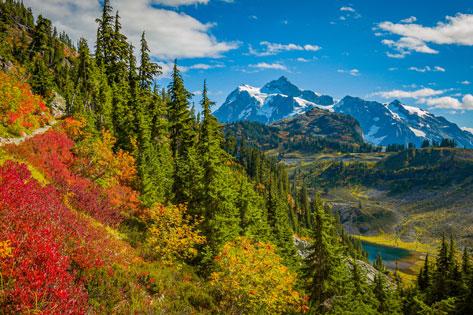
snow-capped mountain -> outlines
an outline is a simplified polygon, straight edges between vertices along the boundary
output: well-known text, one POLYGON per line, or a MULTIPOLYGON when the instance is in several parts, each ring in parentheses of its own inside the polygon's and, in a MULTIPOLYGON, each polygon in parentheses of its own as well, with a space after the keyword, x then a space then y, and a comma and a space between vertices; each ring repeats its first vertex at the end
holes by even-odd
POLYGON ((304 113, 315 107, 325 108, 327 106, 333 105, 334 101, 330 96, 323 95, 319 95, 311 91, 302 91, 290 82, 284 76, 276 80, 270 82, 261 88, 258 88, 247 85, 240 86, 229 95, 223 105, 215 112, 215 116, 222 122, 233 122, 245 120, 258 122, 267 124, 273 122, 295 115, 304 113))
POLYGON ((277 80, 269 82, 261 88, 244 85, 240 86, 229 95, 223 105, 214 114, 221 122, 252 121, 269 124, 282 119, 302 114, 307 112, 314 108, 319 108, 349 115, 355 118, 359 123, 363 131, 364 138, 367 142, 378 145, 401 144, 413 143, 419 147, 423 140, 440 141, 444 138, 454 139, 460 147, 473 148, 473 134, 460 128, 455 124, 440 116, 436 116, 429 112, 416 107, 406 105, 396 100, 388 104, 384 104, 373 101, 367 101, 360 98, 347 96, 335 104, 332 97, 318 94, 308 90, 303 91, 282 76, 277 80))
POLYGON ((333 108, 336 112, 344 113, 353 116, 360 124, 364 132, 365 140, 371 143, 385 146, 391 144, 404 144, 413 143, 417 146, 421 145, 422 141, 426 139, 439 142, 444 138, 455 139, 460 147, 464 147, 473 148, 473 139, 472 134, 466 132, 453 123, 448 121, 444 117, 436 116, 429 112, 416 107, 406 105, 397 100, 387 104, 383 104, 378 102, 368 101, 353 97, 347 96, 337 103, 333 108))

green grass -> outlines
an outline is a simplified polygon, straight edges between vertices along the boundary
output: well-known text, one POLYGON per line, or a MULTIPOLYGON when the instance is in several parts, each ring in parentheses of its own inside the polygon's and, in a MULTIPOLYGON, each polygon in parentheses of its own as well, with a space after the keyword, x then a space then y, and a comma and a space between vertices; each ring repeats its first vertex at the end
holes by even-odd
POLYGON ((410 242, 406 242, 395 236, 391 234, 381 233, 380 234, 371 236, 355 235, 355 237, 363 241, 375 244, 394 247, 422 253, 427 253, 432 254, 436 252, 436 247, 429 244, 422 243, 418 241, 410 242))

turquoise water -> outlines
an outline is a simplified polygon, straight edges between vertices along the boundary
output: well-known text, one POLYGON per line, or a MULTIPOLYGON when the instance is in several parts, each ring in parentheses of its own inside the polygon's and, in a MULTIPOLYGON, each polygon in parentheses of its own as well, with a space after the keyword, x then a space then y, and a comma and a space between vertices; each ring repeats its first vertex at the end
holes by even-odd
POLYGON ((411 256, 411 252, 408 250, 400 248, 392 247, 370 243, 362 241, 362 246, 364 250, 368 253, 368 259, 371 263, 375 260, 377 255, 380 255, 385 265, 392 268, 395 267, 396 260, 397 261, 407 257, 411 256))

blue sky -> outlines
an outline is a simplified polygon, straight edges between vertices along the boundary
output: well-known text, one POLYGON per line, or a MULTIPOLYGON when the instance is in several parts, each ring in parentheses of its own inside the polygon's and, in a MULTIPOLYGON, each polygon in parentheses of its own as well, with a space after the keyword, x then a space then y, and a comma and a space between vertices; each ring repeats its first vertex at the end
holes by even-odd
MULTIPOLYGON (((207 79, 212 98, 220 105, 233 89, 243 83, 258 86, 284 75, 301 88, 331 95, 337 98, 349 95, 386 102, 396 98, 408 104, 426 108, 455 122, 462 127, 473 127, 473 1, 439 1, 409 0, 385 1, 373 0, 353 1, 331 0, 232 0, 112 0, 112 4, 118 9, 123 17, 124 32, 136 43, 140 29, 146 29, 154 54, 167 72, 173 58, 177 57, 182 68, 187 86, 192 92, 201 90, 203 80, 207 79)), ((65 0, 60 4, 53 0, 26 0, 25 2, 52 19, 58 27, 70 32, 73 37, 85 36, 93 43, 95 24, 87 23, 100 9, 97 0, 65 0)), ((162 77, 159 82, 166 85, 167 79, 162 77)))

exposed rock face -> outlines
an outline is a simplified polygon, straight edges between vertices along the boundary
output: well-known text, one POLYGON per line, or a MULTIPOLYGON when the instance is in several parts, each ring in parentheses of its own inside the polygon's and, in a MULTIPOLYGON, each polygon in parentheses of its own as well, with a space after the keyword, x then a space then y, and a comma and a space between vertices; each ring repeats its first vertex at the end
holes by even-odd
POLYGON ((50 106, 52 113, 55 118, 59 118, 65 115, 66 111, 66 102, 64 98, 62 96, 55 92, 52 100, 50 104, 50 106))

